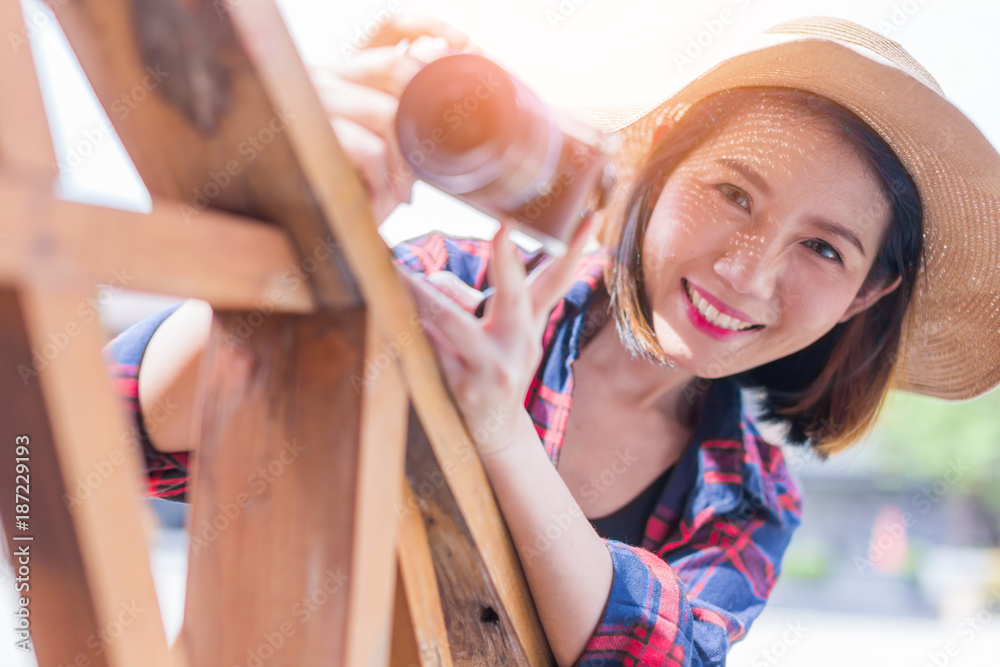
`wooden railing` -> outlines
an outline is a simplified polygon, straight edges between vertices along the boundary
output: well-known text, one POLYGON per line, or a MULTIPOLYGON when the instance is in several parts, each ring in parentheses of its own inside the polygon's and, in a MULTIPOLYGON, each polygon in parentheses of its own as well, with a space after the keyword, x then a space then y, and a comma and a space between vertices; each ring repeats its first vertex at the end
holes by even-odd
MULTIPOLYGON (((62 201, 52 196, 55 160, 29 49, 0 49, 0 191, 6 209, 0 225, 0 512, 10 554, 29 548, 30 590, 25 592, 31 639, 40 665, 217 667, 235 665, 553 665, 513 546, 470 437, 443 383, 430 348, 376 227, 362 186, 340 147, 277 9, 271 0, 66 0, 51 7, 153 200, 151 212, 140 214, 62 201), (153 587, 141 496, 142 464, 128 416, 112 392, 100 352, 106 338, 96 318, 81 318, 78 308, 123 265, 128 267, 131 289, 207 300, 215 312, 203 373, 226 390, 205 396, 191 498, 190 531, 212 525, 211 539, 191 540, 184 621, 178 640, 168 647, 153 587), (397 360, 359 386, 355 380, 387 342, 402 340, 397 360), (65 502, 77 482, 115 462, 82 502, 65 502), (31 475, 28 507, 15 508, 17 463, 31 475), (240 359, 246 374, 226 378, 221 358, 240 359), (254 469, 274 464, 266 484, 250 486, 254 469), (142 88, 142 100, 121 110, 115 102, 142 88), (292 268, 307 276, 306 282, 280 280, 292 268), (127 625, 120 622, 122 608, 140 609, 127 625)), ((24 34, 17 1, 0 4, 0 33, 24 34)))

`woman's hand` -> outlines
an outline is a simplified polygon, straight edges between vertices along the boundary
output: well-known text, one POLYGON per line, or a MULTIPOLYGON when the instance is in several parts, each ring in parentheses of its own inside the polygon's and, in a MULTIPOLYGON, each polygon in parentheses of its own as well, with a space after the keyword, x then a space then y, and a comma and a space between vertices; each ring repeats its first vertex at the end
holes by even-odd
POLYGON ((571 285, 575 268, 588 239, 592 217, 588 216, 579 225, 564 256, 550 259, 528 277, 509 236, 511 224, 503 221, 492 242, 492 251, 487 270, 495 292, 487 301, 483 319, 476 319, 464 305, 458 305, 424 279, 400 268, 416 300, 421 320, 435 350, 447 384, 481 455, 495 455, 515 445, 507 434, 515 432, 513 416, 522 409, 527 390, 540 362, 542 353, 541 340, 551 311, 571 285))
POLYGON ((357 170, 370 196, 376 220, 380 224, 400 203, 408 202, 414 178, 412 172, 401 156, 395 134, 395 121, 399 98, 407 84, 423 65, 452 52, 471 49, 468 36, 445 24, 431 19, 398 16, 381 28, 364 48, 353 54, 345 67, 311 66, 310 73, 338 139, 357 170))

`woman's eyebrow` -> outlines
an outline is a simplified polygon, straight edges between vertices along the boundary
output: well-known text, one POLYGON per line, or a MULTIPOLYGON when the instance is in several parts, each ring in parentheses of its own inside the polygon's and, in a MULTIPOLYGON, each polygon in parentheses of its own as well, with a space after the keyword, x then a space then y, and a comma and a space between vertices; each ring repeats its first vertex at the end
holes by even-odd
MULTIPOLYGON (((814 226, 828 233, 842 238, 857 248, 863 257, 867 257, 863 244, 855 233, 842 224, 820 217, 814 217, 809 220, 814 226)), ((743 176, 766 195, 770 195, 771 191, 764 177, 746 163, 730 158, 721 158, 716 160, 716 163, 739 173, 743 176)))
POLYGON ((728 168, 739 173, 743 176, 766 195, 770 195, 771 191, 765 179, 756 171, 748 165, 738 160, 730 158, 719 158, 716 163, 728 168))
POLYGON ((824 218, 814 216, 808 221, 814 226, 830 234, 838 236, 855 246, 859 251, 863 257, 867 257, 864 247, 858 236, 845 226, 840 223, 828 220, 824 218))

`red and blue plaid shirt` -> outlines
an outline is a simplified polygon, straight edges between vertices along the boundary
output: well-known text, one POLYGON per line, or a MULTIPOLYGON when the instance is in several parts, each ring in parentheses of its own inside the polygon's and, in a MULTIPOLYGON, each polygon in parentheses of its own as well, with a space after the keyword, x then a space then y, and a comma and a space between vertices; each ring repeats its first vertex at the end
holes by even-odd
MULTIPOLYGON (((691 441, 647 521, 641 545, 631 545, 612 539, 605 540, 613 559, 614 581, 602 618, 575 664, 581 667, 617 665, 664 665, 668 667, 724 665, 730 644, 742 638, 763 607, 777 579, 782 556, 801 517, 801 496, 787 469, 780 449, 763 441, 736 386, 728 380, 705 383, 705 401, 691 441)), ((609 257, 602 251, 581 260, 575 282, 551 314, 543 339, 544 356, 524 402, 553 465, 557 462, 572 401, 572 362, 577 356, 587 319, 587 310, 603 287, 602 271, 609 257)), ((131 327, 108 345, 108 361, 120 392, 134 413, 144 444, 151 496, 182 499, 188 479, 186 454, 161 454, 151 447, 142 426, 136 398, 136 370, 147 340, 173 307, 131 327)), ((435 233, 401 244, 394 249, 396 260, 417 273, 449 271, 477 290, 486 289, 486 261, 492 245, 485 241, 447 238, 435 233)), ((522 252, 523 261, 534 257, 522 252)))

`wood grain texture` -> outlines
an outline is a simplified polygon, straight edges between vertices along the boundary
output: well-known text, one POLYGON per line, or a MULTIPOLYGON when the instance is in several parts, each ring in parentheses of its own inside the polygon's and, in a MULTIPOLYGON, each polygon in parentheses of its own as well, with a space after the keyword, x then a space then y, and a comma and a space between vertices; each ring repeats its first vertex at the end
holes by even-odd
POLYGON ((411 414, 407 455, 407 477, 422 518, 425 524, 447 628, 452 659, 455 665, 524 665, 533 664, 528 653, 518 640, 511 617, 491 579, 453 495, 444 478, 426 434, 415 414, 411 414))
POLYGON ((359 293, 338 249, 330 253, 325 243, 330 226, 289 143, 288 130, 302 114, 292 98, 273 103, 235 36, 226 9, 230 3, 211 0, 184 3, 179 0, 75 0, 60 6, 56 15, 94 90, 151 195, 171 200, 185 219, 195 225, 208 206, 286 227, 301 258, 316 257, 316 267, 307 275, 318 303, 331 307, 359 303, 359 293))
POLYGON ((397 585, 397 618, 394 633, 392 667, 452 667, 453 663, 444 612, 436 575, 434 561, 422 512, 408 479, 402 478, 402 503, 396 508, 395 519, 400 523, 399 558, 400 579, 397 585))
POLYGON ((100 353, 103 335, 96 320, 85 321, 76 308, 92 296, 88 289, 55 290, 31 287, 19 290, 0 289, 0 364, 3 368, 0 422, 4 446, 0 470, 0 489, 9 503, 0 508, 11 553, 24 544, 30 544, 30 611, 32 638, 40 665, 84 664, 117 666, 136 665, 164 666, 185 664, 169 656, 149 565, 145 513, 149 511, 140 501, 142 478, 137 438, 113 396, 100 353), (30 436, 30 510, 27 531, 16 530, 11 510, 14 497, 14 436, 23 434, 30 436), (13 536, 34 536, 31 542, 13 540, 13 536))
POLYGON ((19 2, 0 3, 0 34, 4 35, 8 44, 0 50, 0 88, 3 92, 0 102, 0 164, 35 180, 40 184, 50 186, 57 173, 55 156, 28 38, 28 34, 19 2))
POLYGON ((414 618, 411 614, 408 606, 407 593, 403 583, 403 577, 401 567, 397 567, 392 636, 390 654, 390 667, 428 667, 430 663, 422 662, 416 641, 414 618))
POLYGON ((272 314, 247 335, 240 322, 244 312, 216 312, 205 364, 206 374, 220 374, 209 385, 221 388, 204 399, 205 411, 193 490, 184 639, 192 665, 243 665, 256 659, 267 665, 347 664, 349 594, 359 570, 355 568, 352 540, 356 526, 362 399, 350 380, 363 372, 365 341, 365 311, 359 308, 305 315, 272 314))
MULTIPOLYGON (((305 313, 316 310, 306 273, 313 264, 299 257, 285 229, 230 214, 206 210, 196 224, 185 224, 175 205, 155 199, 150 213, 144 214, 52 199, 49 187, 0 169, 0 200, 4 201, 5 215, 0 218, 0 283, 27 283, 59 285, 109 284, 121 288, 202 299, 219 308, 305 313)), ((335 246, 332 235, 327 235, 328 246, 335 246)))
POLYGON ((353 533, 353 574, 350 585, 347 667, 385 667, 389 664, 396 583, 398 523, 393 519, 396 507, 400 507, 402 491, 400 485, 391 483, 404 475, 408 402, 398 365, 388 352, 392 349, 372 320, 368 312, 364 373, 350 378, 352 386, 362 394, 361 417, 361 438, 359 443, 355 516, 355 529, 353 533))

